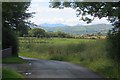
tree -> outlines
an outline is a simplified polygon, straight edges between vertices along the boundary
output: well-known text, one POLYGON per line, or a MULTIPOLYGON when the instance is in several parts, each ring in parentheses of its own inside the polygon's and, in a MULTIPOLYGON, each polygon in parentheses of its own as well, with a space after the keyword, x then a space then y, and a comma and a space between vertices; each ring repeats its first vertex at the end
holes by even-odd
POLYGON ((24 29, 30 27, 28 26, 30 23, 26 21, 28 18, 32 17, 32 15, 33 14, 29 13, 26 12, 28 7, 30 6, 30 2, 3 2, 2 5, 2 23, 3 27, 8 28, 8 27, 12 29, 13 30, 18 31, 23 30, 23 28, 24 26, 24 29))
POLYGON ((17 52, 18 54, 18 40, 16 34, 15 36, 15 32, 8 28, 4 28, 3 26, 2 32, 2 36, 3 34, 2 39, 2 49, 3 49, 7 48, 12 47, 12 56, 18 56, 17 52))
POLYGON ((44 37, 45 35, 45 30, 38 28, 34 28, 29 31, 29 35, 33 37, 44 37))
POLYGON ((2 34, 3 38, 2 43, 3 48, 6 48, 11 46, 12 48, 12 53, 13 55, 18 56, 18 42, 16 34, 17 32, 21 32, 22 30, 26 30, 26 32, 30 24, 27 20, 29 17, 32 17, 32 13, 28 13, 26 12, 28 7, 29 7, 30 3, 31 2, 3 2, 2 5, 2 34))
POLYGON ((66 38, 68 35, 69 34, 59 31, 57 32, 56 32, 58 37, 62 38, 66 38))
POLYGON ((111 58, 119 62, 120 60, 120 2, 77 2, 77 0, 69 1, 71 0, 58 0, 58 2, 54 2, 56 1, 54 0, 49 3, 51 3, 50 6, 52 8, 58 8, 62 9, 60 7, 64 8, 63 7, 63 6, 66 7, 70 7, 74 9, 76 9, 76 13, 77 17, 80 17, 80 20, 82 20, 88 23, 90 23, 95 19, 93 18, 98 17, 100 19, 104 17, 107 17, 110 22, 111 22, 114 27, 113 29, 109 31, 108 36, 108 44, 109 42, 108 46, 112 46, 108 48, 109 50, 109 52, 108 52, 111 58), (87 17, 87 15, 93 16, 92 17, 91 19, 91 17, 87 17), (81 18, 80 16, 81 14, 82 16, 81 18))

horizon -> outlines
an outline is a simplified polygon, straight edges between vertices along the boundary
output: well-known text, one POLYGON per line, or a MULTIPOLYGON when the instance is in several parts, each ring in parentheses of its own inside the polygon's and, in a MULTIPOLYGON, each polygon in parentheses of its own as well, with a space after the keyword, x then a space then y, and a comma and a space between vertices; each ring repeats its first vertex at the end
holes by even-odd
POLYGON ((56 23, 51 24, 53 23, 48 24, 50 23, 45 23, 37 25, 39 28, 39 26, 44 27, 60 27, 73 26, 85 26, 98 25, 109 25, 113 26, 111 24, 107 24, 103 23, 99 24, 94 24, 82 25, 83 24, 70 25, 59 23, 60 24, 56 23))

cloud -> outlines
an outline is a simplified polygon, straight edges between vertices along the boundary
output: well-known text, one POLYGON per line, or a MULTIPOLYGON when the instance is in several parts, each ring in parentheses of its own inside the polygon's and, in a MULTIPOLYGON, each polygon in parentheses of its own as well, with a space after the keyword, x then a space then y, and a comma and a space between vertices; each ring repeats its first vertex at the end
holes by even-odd
POLYGON ((101 19, 96 18, 93 22, 93 24, 103 24, 101 23, 105 24, 109 24, 110 23, 106 20, 108 19, 104 17, 101 19))
POLYGON ((32 3, 38 2, 36 3, 41 2, 49 2, 51 0, 32 0, 32 3))
MULTIPOLYGON (((79 21, 79 19, 80 18, 76 17, 76 11, 70 8, 60 9, 53 8, 49 8, 49 3, 47 2, 43 2, 45 1, 41 2, 43 1, 41 0, 39 3, 38 0, 32 0, 32 3, 29 9, 29 12, 36 12, 36 14, 34 14, 34 18, 30 18, 30 20, 36 24, 49 23, 60 23, 70 25, 77 25, 75 24, 88 25, 83 21, 79 21)), ((107 22, 106 18, 102 18, 100 21, 97 17, 92 23, 89 24, 96 24, 107 23, 108 25, 108 20, 107 22)), ((50 0, 46 0, 48 1, 50 0)))

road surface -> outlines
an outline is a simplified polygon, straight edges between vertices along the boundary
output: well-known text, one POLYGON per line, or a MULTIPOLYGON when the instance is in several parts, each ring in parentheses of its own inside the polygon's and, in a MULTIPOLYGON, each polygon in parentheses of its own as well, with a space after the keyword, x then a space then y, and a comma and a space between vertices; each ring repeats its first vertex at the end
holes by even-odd
POLYGON ((23 74, 26 75, 27 78, 102 78, 102 77, 83 67, 79 65, 77 65, 67 62, 60 61, 50 60, 40 60, 32 58, 21 57, 20 55, 20 57, 29 61, 29 64, 7 64, 8 67, 10 68, 10 67, 17 70, 18 71, 23 74))
POLYGON ((96 74, 85 68, 78 65, 73 64, 66 62, 59 61, 49 60, 41 60, 28 58, 22 57, 21 58, 28 60, 30 62, 29 65, 30 67, 28 71, 27 70, 28 74, 27 76, 30 78, 101 78, 100 76, 96 74))

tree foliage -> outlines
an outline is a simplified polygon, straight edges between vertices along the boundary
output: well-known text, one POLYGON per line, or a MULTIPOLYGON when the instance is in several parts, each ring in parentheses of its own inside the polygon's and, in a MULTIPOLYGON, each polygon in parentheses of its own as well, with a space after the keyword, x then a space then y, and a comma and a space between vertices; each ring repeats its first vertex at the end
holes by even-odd
POLYGON ((28 7, 29 7, 30 3, 31 2, 3 2, 2 5, 2 31, 3 29, 2 34, 3 38, 2 43, 3 48, 6 48, 11 46, 13 48, 12 50, 13 54, 17 55, 18 49, 18 42, 17 38, 16 33, 20 32, 20 33, 24 31, 25 32, 27 32, 28 27, 29 29, 29 25, 30 23, 26 20, 30 17, 32 17, 32 15, 33 14, 29 13, 26 12, 28 7))
POLYGON ((2 49, 8 48, 12 47, 12 55, 14 56, 18 56, 17 52, 18 54, 18 41, 17 36, 16 36, 14 31, 9 28, 4 28, 3 26, 2 31, 2 35, 3 33, 2 40, 2 49))
POLYGON ((98 17, 100 19, 104 17, 108 17, 108 20, 112 22, 112 23, 117 21, 118 20, 118 16, 120 13, 120 8, 119 10, 120 4, 119 6, 120 2, 79 2, 75 0, 76 1, 71 1, 70 3, 70 0, 63 0, 63 3, 62 1, 61 3, 62 0, 58 0, 58 2, 55 2, 54 0, 49 3, 51 3, 50 6, 52 8, 58 8, 62 9, 59 7, 70 7, 76 10, 77 13, 76 14, 78 18, 81 14, 83 16, 79 18, 81 19, 79 20, 87 21, 85 22, 89 23, 93 20, 95 19, 93 18, 91 19, 85 15, 90 15, 94 17, 98 17), (64 6, 61 6, 62 5, 64 6))
POLYGON ((29 7, 30 3, 31 2, 6 2, 2 3, 2 23, 3 27, 9 28, 8 27, 12 29, 13 30, 19 31, 24 29, 22 28, 27 29, 29 26, 28 27, 29 23, 30 22, 25 21, 30 17, 32 17, 32 15, 33 14, 29 13, 26 12, 28 7, 29 7))
POLYGON ((105 1, 101 2, 79 2, 76 0, 71 1, 69 0, 58 0, 58 2, 56 2, 53 0, 50 3, 50 7, 53 8, 58 8, 63 9, 65 7, 70 7, 76 10, 76 13, 77 17, 80 17, 80 21, 81 20, 85 21, 85 22, 90 23, 95 19, 93 18, 98 17, 100 19, 104 17, 107 17, 108 19, 108 21, 110 21, 114 27, 113 29, 109 31, 108 35, 108 39, 107 37, 109 45, 108 46, 108 51, 109 55, 113 58, 112 59, 119 61, 120 61, 120 2, 103 2, 105 1), (93 17, 91 18, 92 17, 87 17, 89 16, 88 15, 93 17), (80 15, 82 16, 81 18, 80 15))
POLYGON ((29 35, 33 37, 44 37, 45 35, 45 30, 40 28, 34 28, 29 31, 29 35))

